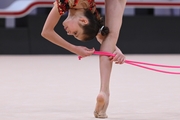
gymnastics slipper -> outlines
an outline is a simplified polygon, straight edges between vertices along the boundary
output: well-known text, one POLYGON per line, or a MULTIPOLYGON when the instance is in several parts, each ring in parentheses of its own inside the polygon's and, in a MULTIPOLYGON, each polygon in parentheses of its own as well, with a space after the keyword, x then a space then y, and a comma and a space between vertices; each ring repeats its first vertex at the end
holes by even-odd
POLYGON ((99 118, 104 119, 109 117, 105 114, 107 113, 97 113, 95 110, 94 113, 95 118, 99 118))

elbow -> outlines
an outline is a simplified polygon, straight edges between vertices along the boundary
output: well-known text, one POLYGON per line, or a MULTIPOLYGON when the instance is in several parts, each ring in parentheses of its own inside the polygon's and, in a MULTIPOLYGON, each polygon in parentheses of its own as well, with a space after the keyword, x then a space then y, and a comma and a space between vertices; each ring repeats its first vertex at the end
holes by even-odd
POLYGON ((41 36, 46 39, 48 40, 51 39, 54 34, 54 31, 50 29, 43 29, 41 33, 41 36))
POLYGON ((48 38, 50 38, 52 33, 51 30, 42 30, 41 35, 42 37, 48 40, 50 39, 48 38))
POLYGON ((46 38, 47 34, 46 30, 42 30, 41 35, 43 38, 46 38))

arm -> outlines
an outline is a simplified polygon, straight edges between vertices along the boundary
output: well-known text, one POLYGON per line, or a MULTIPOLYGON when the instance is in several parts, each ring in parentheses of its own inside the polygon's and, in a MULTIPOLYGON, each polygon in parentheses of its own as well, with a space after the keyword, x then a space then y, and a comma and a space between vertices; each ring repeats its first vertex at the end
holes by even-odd
MULTIPOLYGON (((112 63, 113 61, 117 64, 121 64, 124 63, 125 59, 125 57, 120 49, 116 46, 115 49, 116 50, 112 53, 116 56, 112 57, 112 56, 108 58, 111 60, 112 63)), ((98 35, 96 37, 97 40, 101 45, 104 40, 105 40, 106 36, 102 36, 99 32, 98 35)))
POLYGON ((94 51, 82 46, 76 46, 70 43, 65 40, 54 31, 54 29, 58 22, 61 17, 61 16, 58 11, 56 2, 55 1, 54 6, 48 16, 44 25, 41 35, 45 38, 51 42, 68 50, 71 52, 81 56, 84 57, 92 54, 94 51))
POLYGON ((57 5, 58 4, 54 3, 54 6, 48 16, 44 25, 41 35, 48 40, 53 43, 66 49, 72 52, 74 52, 75 46, 71 44, 66 41, 54 31, 54 29, 58 22, 61 17, 59 13, 58 14, 57 5))

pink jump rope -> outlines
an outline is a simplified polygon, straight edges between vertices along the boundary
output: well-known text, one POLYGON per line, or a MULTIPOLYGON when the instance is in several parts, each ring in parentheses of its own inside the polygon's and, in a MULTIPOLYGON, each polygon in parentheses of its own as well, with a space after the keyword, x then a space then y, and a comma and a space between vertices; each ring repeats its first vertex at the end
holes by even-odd
MULTIPOLYGON (((156 69, 149 67, 148 67, 144 65, 153 66, 159 67, 170 68, 180 68, 180 66, 171 66, 167 65, 155 64, 143 62, 134 61, 130 60, 125 60, 125 63, 128 64, 139 67, 150 70, 163 73, 170 74, 179 74, 180 76, 180 72, 173 72, 167 71, 156 69)), ((96 51, 92 54, 106 56, 110 56, 114 57, 115 55, 111 53, 99 51, 96 51)), ((82 57, 80 55, 79 57, 78 57, 80 61, 82 57)))

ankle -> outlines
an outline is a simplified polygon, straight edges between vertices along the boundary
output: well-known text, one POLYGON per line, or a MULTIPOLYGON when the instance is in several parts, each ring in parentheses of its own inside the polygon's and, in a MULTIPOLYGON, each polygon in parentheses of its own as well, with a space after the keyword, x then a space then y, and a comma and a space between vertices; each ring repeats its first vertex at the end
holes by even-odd
POLYGON ((108 91, 109 92, 101 91, 100 90, 100 94, 102 94, 108 97, 110 96, 110 92, 108 91))

